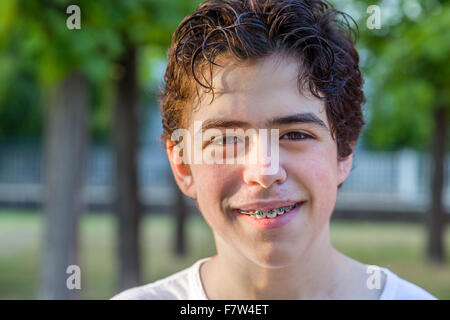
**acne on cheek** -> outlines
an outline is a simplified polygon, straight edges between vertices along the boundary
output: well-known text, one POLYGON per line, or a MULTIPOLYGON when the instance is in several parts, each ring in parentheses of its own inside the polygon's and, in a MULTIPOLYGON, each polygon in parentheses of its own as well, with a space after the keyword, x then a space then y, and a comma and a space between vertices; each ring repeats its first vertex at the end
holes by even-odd
MULTIPOLYGON (((302 178, 311 198, 311 210, 316 213, 331 214, 335 205, 337 194, 337 187, 336 183, 337 179, 336 173, 332 166, 328 161, 329 155, 321 155, 323 156, 314 155, 314 157, 303 159, 301 166, 297 166, 296 171, 299 172, 305 172, 302 178)), ((326 217, 321 214, 321 217, 325 218, 326 217)))

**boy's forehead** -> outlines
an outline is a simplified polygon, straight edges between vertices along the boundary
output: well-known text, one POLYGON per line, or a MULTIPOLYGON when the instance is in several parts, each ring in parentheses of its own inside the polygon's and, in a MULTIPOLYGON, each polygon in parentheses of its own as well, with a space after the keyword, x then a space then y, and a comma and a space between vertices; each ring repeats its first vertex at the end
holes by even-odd
POLYGON ((214 97, 212 92, 202 92, 201 97, 191 115, 190 126, 196 120, 221 119, 241 119, 261 126, 270 119, 301 113, 307 113, 314 114, 328 126, 324 103, 319 99, 315 97, 307 90, 299 91, 297 79, 299 68, 298 61, 288 57, 272 56, 262 59, 243 63, 231 60, 222 60, 220 65, 224 67, 214 69, 212 81, 214 90, 214 97))
MULTIPOLYGON (((255 60, 237 61, 236 59, 223 57, 219 61, 221 67, 217 67, 213 68, 212 79, 214 90, 214 94, 219 94, 251 93, 252 90, 260 91, 265 85, 269 85, 273 86, 273 82, 267 80, 276 80, 276 82, 281 82, 290 84, 295 83, 298 75, 298 61, 291 57, 274 54, 273 55, 255 60)), ((213 93, 209 92, 203 92, 207 95, 213 93)))

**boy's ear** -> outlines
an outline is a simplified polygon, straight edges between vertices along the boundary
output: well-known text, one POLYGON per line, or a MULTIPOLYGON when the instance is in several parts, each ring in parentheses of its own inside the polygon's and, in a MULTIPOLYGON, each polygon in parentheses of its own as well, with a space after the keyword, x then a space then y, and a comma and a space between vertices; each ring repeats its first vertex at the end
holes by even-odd
POLYGON ((353 153, 356 142, 351 142, 350 145, 352 152, 347 156, 343 158, 338 159, 338 186, 344 182, 350 173, 353 163, 353 153))
POLYGON ((171 140, 166 140, 166 149, 167 155, 171 168, 173 175, 178 186, 185 195, 194 199, 198 198, 197 197, 193 179, 189 165, 183 160, 187 158, 180 154, 180 152, 187 152, 183 150, 171 140))

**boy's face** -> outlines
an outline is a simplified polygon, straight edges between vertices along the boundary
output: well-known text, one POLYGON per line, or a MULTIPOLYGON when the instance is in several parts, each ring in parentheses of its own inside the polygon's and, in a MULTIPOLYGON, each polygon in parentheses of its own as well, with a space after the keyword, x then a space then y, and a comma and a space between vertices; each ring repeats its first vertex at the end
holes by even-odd
MULTIPOLYGON (((300 258, 306 250, 319 245, 320 239, 327 241, 329 219, 336 201, 337 187, 349 174, 352 163, 352 155, 338 162, 336 143, 331 136, 323 102, 309 94, 300 94, 297 85, 298 64, 294 60, 273 56, 252 64, 242 65, 231 64, 216 71, 212 76, 216 94, 214 101, 210 104, 211 94, 206 92, 197 109, 190 116, 189 132, 194 138, 194 121, 215 119, 237 121, 249 124, 241 128, 268 129, 279 129, 279 166, 274 174, 265 174, 262 162, 239 164, 193 164, 183 167, 173 161, 173 152, 167 151, 177 183, 185 194, 195 199, 203 216, 213 231, 218 251, 242 255, 260 265, 271 267, 287 265, 300 258), (297 203, 297 208, 273 219, 283 219, 284 223, 274 224, 270 228, 249 219, 256 219, 238 212, 239 208, 257 209, 273 206, 278 207, 297 203), (267 126, 270 120, 292 116, 309 113, 308 120, 317 117, 316 121, 302 122, 296 121, 267 126)), ((234 139, 228 140, 229 146, 217 144, 208 145, 202 151, 210 153, 209 148, 234 148, 234 139)), ((256 138, 253 146, 267 142, 256 138)))

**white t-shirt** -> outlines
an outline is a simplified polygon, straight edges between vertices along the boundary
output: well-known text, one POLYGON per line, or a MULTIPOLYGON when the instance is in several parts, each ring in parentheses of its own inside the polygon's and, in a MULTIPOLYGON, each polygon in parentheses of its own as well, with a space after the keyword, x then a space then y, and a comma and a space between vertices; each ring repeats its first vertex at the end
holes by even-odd
MULTIPOLYGON (((202 263, 212 258, 208 257, 199 260, 189 267, 172 275, 165 278, 149 284, 129 289, 122 292, 111 298, 113 300, 206 300, 208 299, 205 293, 200 277, 200 267, 202 263)), ((418 286, 401 278, 387 268, 379 267, 386 275, 386 282, 382 293, 379 299, 382 300, 432 300, 437 298, 418 286)))

